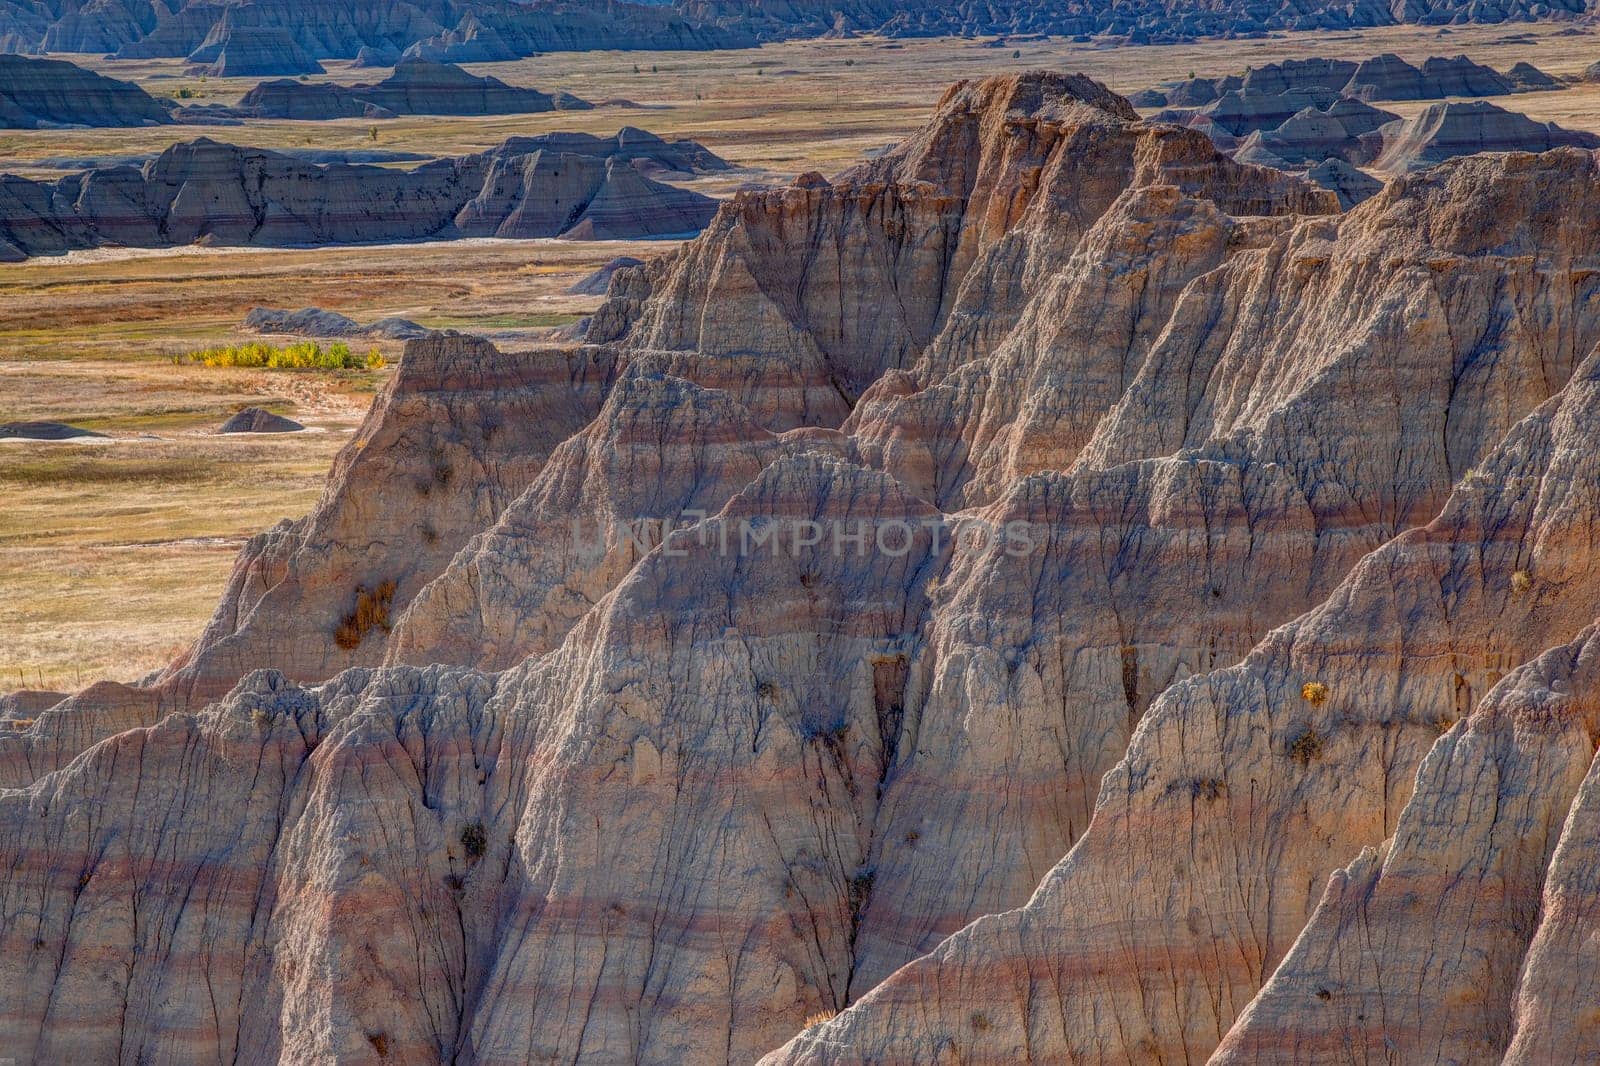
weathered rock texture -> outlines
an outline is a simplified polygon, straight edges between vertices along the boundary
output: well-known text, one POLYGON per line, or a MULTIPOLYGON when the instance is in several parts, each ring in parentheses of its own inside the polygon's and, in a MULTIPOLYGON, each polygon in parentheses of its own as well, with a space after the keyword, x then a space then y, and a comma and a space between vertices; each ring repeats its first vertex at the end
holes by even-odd
POLYGON ((1212 103, 1228 93, 1248 88, 1267 97, 1289 92, 1318 90, 1361 99, 1382 101, 1439 100, 1454 97, 1485 97, 1560 88, 1562 83, 1524 61, 1503 74, 1459 54, 1453 58, 1431 57, 1418 67, 1391 53, 1359 62, 1314 58, 1273 63, 1221 78, 1195 78, 1170 82, 1138 94, 1136 102, 1141 107, 1196 107, 1212 103))
POLYGON ((666 5, 616 2, 599 6, 567 0, 545 0, 532 4, 501 0, 255 0, 237 3, 209 0, 59 0, 38 4, 10 0, 0 6, 0 33, 14 51, 110 52, 121 58, 187 57, 195 64, 248 64, 256 74, 289 73, 286 56, 302 67, 323 59, 353 59, 364 50, 392 61, 402 52, 425 42, 429 57, 466 61, 500 60, 550 51, 602 49, 694 49, 746 47, 758 42, 751 32, 690 18, 666 5))
POLYGON ((352 117, 388 117, 400 115, 481 115, 530 113, 591 108, 589 103, 564 92, 553 95, 529 88, 511 86, 496 78, 475 76, 454 65, 409 58, 399 62, 391 76, 379 83, 344 86, 330 83, 307 83, 288 78, 259 84, 242 98, 237 110, 252 117, 310 120, 352 117))
POLYGON ((429 332, 425 327, 403 318, 388 317, 364 326, 344 315, 316 308, 305 308, 295 311, 255 307, 246 316, 240 328, 250 332, 294 335, 319 338, 336 337, 353 337, 407 340, 422 336, 429 332))
POLYGON ((603 296, 607 293, 612 279, 619 270, 645 265, 642 261, 628 256, 620 256, 609 261, 600 268, 568 288, 567 293, 575 295, 603 296))
MULTIPOLYGON (((1512 83, 1464 58, 1427 61, 1420 71, 1388 55, 1360 65, 1322 60, 1290 61, 1247 72, 1233 87, 1224 87, 1225 79, 1177 83, 1170 96, 1202 105, 1164 108, 1153 118, 1205 133, 1216 145, 1238 161, 1298 172, 1321 168, 1318 183, 1338 191, 1342 205, 1350 207, 1376 192, 1373 183, 1360 178, 1355 169, 1365 166, 1388 175, 1411 173, 1459 156, 1488 152, 1543 152, 1559 146, 1598 147, 1600 137, 1532 119, 1483 101, 1438 103, 1408 121, 1364 102, 1368 98, 1388 96, 1403 99, 1428 98, 1435 95, 1488 95, 1497 86, 1510 93, 1512 83), (1389 59, 1424 80, 1409 88, 1398 87, 1389 59), (1361 78, 1376 79, 1388 88, 1376 90, 1361 78)), ((1143 103, 1158 107, 1167 97, 1153 90, 1141 95, 1143 103)))
POLYGON ((102 76, 63 61, 0 54, 0 128, 31 129, 64 126, 126 127, 171 123, 170 108, 133 84, 102 76))
POLYGON ((97 685, 0 736, 0 1044, 30 1059, 473 1062, 1031 1062, 1315 1058, 1340 1032, 1376 1057, 1386 1038, 1426 1056, 1578 1056, 1595 1003, 1584 970, 1595 926, 1588 773, 1600 417, 1600 161, 1579 149, 1468 158, 1395 182, 1351 213, 1304 180, 1223 157, 1202 133, 1150 122, 1088 78, 1033 74, 956 86, 926 128, 883 157, 837 177, 739 195, 680 253, 617 273, 583 347, 512 353, 452 334, 414 340, 312 514, 251 542, 207 631, 177 663, 140 686, 97 685), (1426 965, 1437 932, 1446 1031, 1387 974, 1426 965), (1411 901, 1442 862, 1446 921, 1411 901))
POLYGON ((285 27, 256 25, 237 25, 235 13, 230 10, 190 59, 189 72, 217 77, 243 77, 279 75, 317 74, 325 72, 322 65, 301 48, 293 34, 285 27))
POLYGON ((1338 196, 1341 208, 1348 210, 1377 194, 1383 188, 1383 183, 1341 159, 1328 159, 1308 170, 1306 175, 1309 180, 1333 192, 1338 196))
POLYGON ((697 144, 663 141, 642 131, 625 129, 613 138, 563 134, 513 139, 483 154, 429 162, 411 170, 359 165, 308 163, 290 155, 202 139, 174 146, 146 164, 93 169, 48 183, 0 175, 0 254, 14 258, 112 244, 159 248, 206 239, 230 244, 313 245, 466 236, 614 239, 686 235, 706 225, 717 202, 699 193, 658 182, 644 173, 723 163, 697 144))
MULTIPOLYGON (((1465 161, 1386 190, 1329 232, 1310 222, 1285 239, 1277 256, 1297 285, 1341 285, 1375 267, 1394 279, 1358 287, 1395 293, 1355 312, 1365 320, 1319 342, 1325 357, 1361 366, 1362 395, 1438 360, 1430 431, 1393 406, 1397 466, 1377 475, 1391 485, 1433 483, 1429 501, 1390 495, 1396 529, 1419 525, 1359 563, 1321 607, 1269 635, 1240 665, 1170 687, 1146 714, 1123 762, 1104 779, 1091 828, 1021 910, 980 920, 883 984, 856 1008, 798 1039, 777 1061, 933 1061, 948 1046, 968 1061, 1193 1058, 1209 1055, 1289 952, 1339 861, 1394 834, 1427 748, 1510 670, 1582 632, 1596 614, 1593 581, 1571 569, 1591 544, 1592 483, 1549 468, 1590 462, 1588 439, 1561 419, 1586 418, 1595 360, 1548 406, 1535 410, 1598 339, 1594 317, 1569 296, 1572 271, 1586 272, 1597 247, 1587 235, 1572 245, 1560 237, 1562 202, 1599 194, 1593 156, 1576 152, 1465 161), (1494 296, 1516 275, 1567 313, 1526 317, 1494 296), (1486 424, 1487 407, 1458 390, 1466 379, 1509 402, 1486 424), (1440 508, 1439 487, 1461 484, 1431 524, 1423 516, 1440 508), (1466 333, 1425 336, 1443 325, 1428 306, 1466 333)), ((1337 376, 1315 371, 1306 386, 1321 397, 1281 409, 1246 435, 1234 421, 1271 377, 1278 353, 1311 339, 1283 322, 1250 361, 1248 392, 1228 386, 1225 354, 1199 403, 1147 402, 1137 383, 1086 453, 1091 466, 1114 460, 1126 433, 1142 439, 1175 415, 1187 429, 1166 441, 1201 456, 1273 454, 1272 438, 1304 428, 1320 440, 1312 467, 1295 460, 1309 502, 1361 496, 1349 477, 1362 461, 1322 448, 1345 432, 1374 430, 1373 412, 1338 416, 1337 376)), ((1299 1062, 1296 1033, 1242 1045, 1244 1062, 1267 1049, 1299 1062)), ((1365 1012, 1301 1002, 1314 1032, 1365 1012)), ((1282 309, 1324 301, 1255 287, 1239 289, 1282 309)), ((1371 1001, 1415 994, 1417 983, 1400 976, 1371 1001)), ((1168 372, 1149 378, 1152 400, 1185 377, 1168 372)), ((1384 1047, 1383 1006, 1367 1027, 1373 1047, 1384 1047)))
POLYGON ((783 3, 759 3, 748 0, 678 0, 678 7, 709 19, 751 27, 767 36, 811 35, 834 36, 867 31, 893 37, 1008 34, 1101 35, 1124 38, 1134 43, 1158 43, 1217 34, 1252 35, 1270 29, 1330 29, 1375 26, 1407 22, 1434 24, 1456 21, 1502 22, 1581 12, 1577 3, 1528 4, 1515 1, 1491 7, 1444 2, 1393 5, 1360 2, 1334 5, 1308 4, 1278 6, 1245 2, 1194 4, 1157 0, 1120 0, 1107 4, 1041 3, 1024 0, 994 0, 982 4, 912 0, 787 0, 783 3))
POLYGON ((270 35, 312 59, 382 58, 386 66, 401 52, 456 62, 498 61, 550 51, 605 49, 694 49, 750 47, 763 41, 805 37, 848 37, 870 32, 888 37, 1059 35, 1102 38, 1136 44, 1172 42, 1216 35, 1255 37, 1269 30, 1347 29, 1408 23, 1499 22, 1568 17, 1586 13, 1584 0, 1444 0, 1398 4, 1366 0, 1276 5, 1250 0, 1198 3, 1181 0, 1121 0, 1100 4, 1028 0, 937 0, 673 0, 669 2, 589 4, 568 0, 380 0, 247 0, 237 3, 208 0, 56 0, 45 3, 8 0, 0 6, 0 42, 13 52, 56 51, 113 52, 121 57, 184 56, 196 51, 209 64, 224 50, 247 54, 270 35))
POLYGON ((1562 146, 1600 148, 1600 137, 1585 131, 1568 130, 1553 123, 1542 123, 1484 102, 1433 104, 1413 119, 1386 127, 1382 133, 1383 150, 1375 162, 1376 168, 1393 174, 1422 170, 1450 158, 1480 152, 1539 152, 1562 146))
POLYGON ((240 411, 226 420, 217 431, 223 434, 252 433, 290 433, 304 430, 305 426, 295 421, 260 408, 252 407, 240 411))

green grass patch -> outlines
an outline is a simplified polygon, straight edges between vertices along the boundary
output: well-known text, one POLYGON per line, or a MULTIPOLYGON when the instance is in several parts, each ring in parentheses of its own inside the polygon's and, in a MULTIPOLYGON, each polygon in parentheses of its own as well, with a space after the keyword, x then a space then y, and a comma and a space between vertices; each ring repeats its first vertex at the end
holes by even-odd
POLYGON ((345 342, 334 342, 325 347, 310 340, 277 347, 263 342, 247 342, 242 344, 196 350, 173 358, 174 365, 199 365, 209 367, 286 370, 379 370, 387 364, 378 348, 373 348, 363 355, 355 353, 345 342))

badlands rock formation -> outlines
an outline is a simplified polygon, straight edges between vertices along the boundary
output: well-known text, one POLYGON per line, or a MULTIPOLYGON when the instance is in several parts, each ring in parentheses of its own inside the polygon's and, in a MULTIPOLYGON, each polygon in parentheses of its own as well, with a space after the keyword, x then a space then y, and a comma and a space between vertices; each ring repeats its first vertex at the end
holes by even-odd
POLYGON ((1347 210, 1365 201, 1381 191, 1383 183, 1341 159, 1329 159, 1307 170, 1306 177, 1311 181, 1337 194, 1341 209, 1347 210))
POLYGON ((619 256, 609 261, 601 267, 567 289, 568 294, 577 295, 601 296, 606 295, 613 277, 620 271, 628 268, 644 266, 643 261, 627 256, 619 256))
POLYGON ((568 0, 379 0, 245 0, 236 4, 208 0, 60 0, 0 2, 0 40, 10 51, 112 52, 122 57, 185 56, 203 47, 215 58, 217 45, 230 49, 235 32, 245 54, 266 37, 282 34, 312 59, 392 56, 407 50, 424 57, 459 62, 495 61, 557 50, 743 48, 768 40, 874 34, 890 37, 1064 35, 1137 43, 1163 43, 1217 35, 1254 36, 1272 30, 1346 29, 1407 23, 1500 22, 1575 16, 1588 10, 1584 0, 1433 0, 1394 5, 1374 0, 1323 0, 1277 5, 1256 0, 1121 0, 1100 4, 1029 0, 782 0, 672 0, 668 2, 591 4, 568 0))
POLYGON ((1385 128, 1382 134, 1383 149, 1374 166, 1387 173, 1405 173, 1424 169, 1450 158, 1482 152, 1528 151, 1539 152, 1562 146, 1600 148, 1600 137, 1585 131, 1567 130, 1553 123, 1539 122, 1481 101, 1431 105, 1415 118, 1385 128))
MULTIPOLYGON (((1438 359, 1435 415, 1393 439, 1414 456, 1386 474, 1397 487, 1424 453, 1449 469, 1433 483, 1461 483, 1438 515, 1361 561, 1319 608, 1269 636, 1239 665, 1171 687, 1146 714, 1124 761, 1104 780, 1092 827, 1021 910, 979 921, 879 987, 856 1008, 804 1035, 773 1061, 934 1061, 943 1048, 958 1049, 963 1061, 1203 1058, 1214 1049, 1287 954, 1326 957, 1295 941, 1339 861, 1394 834, 1427 749, 1518 665, 1581 635, 1597 612, 1586 553, 1594 519, 1592 461, 1595 316, 1569 298, 1570 273, 1595 261, 1593 233, 1568 243, 1560 219, 1566 204, 1591 203, 1600 193, 1593 155, 1562 152, 1460 161, 1388 189, 1335 226, 1310 222, 1282 239, 1274 256, 1298 297, 1255 289, 1267 307, 1313 306, 1324 285, 1354 293, 1372 269, 1392 278, 1393 293, 1353 312, 1368 325, 1321 341, 1325 358, 1359 367, 1366 396, 1438 359), (1494 295, 1522 277, 1557 316, 1525 315, 1494 295), (1464 381, 1511 402, 1484 424, 1490 406, 1459 391, 1464 381), (1431 436, 1416 453, 1403 440, 1417 430, 1431 436)), ((1172 384, 1152 376, 1148 401, 1136 386, 1094 444, 1089 463, 1105 463, 1114 437, 1177 416, 1197 460, 1273 452, 1270 437, 1315 425, 1339 435, 1337 376, 1316 375, 1317 402, 1271 415, 1273 429, 1220 437, 1212 410, 1248 412, 1264 381, 1252 365, 1250 394, 1237 394, 1222 357, 1200 402, 1151 404, 1172 384)), ((1397 972, 1423 962, 1410 954, 1385 971, 1374 1014, 1342 995, 1352 972, 1329 965, 1338 980, 1297 984, 1296 1019, 1278 1018, 1281 1039, 1230 1037, 1224 1049, 1296 1061, 1319 1061, 1312 1042, 1326 1026, 1327 1061, 1349 1061, 1350 1024, 1384 1049, 1396 995, 1430 1033, 1437 1020, 1409 998, 1426 979, 1397 972)), ((1320 494, 1351 460, 1322 453, 1305 471, 1320 494)), ((1293 326, 1287 338, 1270 341, 1261 370, 1311 338, 1293 326)), ((1443 999, 1472 992, 1492 1000, 1497 992, 1464 984, 1438 990, 1443 999)), ((1239 1023, 1265 1033, 1265 1000, 1239 1023)), ((1231 305, 1221 278, 1211 307, 1231 305)), ((1508 1018, 1510 994, 1494 1008, 1508 1018)), ((1347 934, 1369 943, 1370 928, 1347 934)))
POLYGON ((1294 59, 1247 69, 1244 73, 1216 78, 1194 78, 1171 82, 1138 94, 1133 101, 1140 107, 1199 107, 1245 87, 1269 97, 1292 91, 1325 91, 1371 101, 1437 100, 1452 97, 1482 97, 1559 88, 1561 83, 1524 61, 1503 75, 1460 54, 1452 58, 1431 57, 1418 67, 1391 53, 1358 62, 1320 58, 1294 59))
POLYGON ((1600 160, 1580 149, 1466 158, 1394 183, 1353 212, 1301 178, 1228 159, 1197 131, 1142 121, 1127 102, 1083 77, 1033 74, 955 86, 925 130, 854 171, 738 196, 680 253, 617 274, 583 346, 514 353, 443 333, 413 341, 311 514, 252 540, 207 631, 159 677, 81 692, 0 735, 0 1045, 31 1061, 756 1062, 1002 1062, 1251 1060, 1398 1046, 1447 1057, 1579 1058, 1596 1000, 1583 979, 1595 914, 1588 775, 1600 439, 1600 160), (1436 997, 1457 1019, 1442 1035, 1401 971, 1441 975, 1436 997))
POLYGON ((139 86, 89 72, 68 62, 15 55, 0 55, 0 128, 33 129, 66 126, 129 127, 170 123, 172 119, 169 106, 151 97, 139 86))
POLYGON ((254 77, 280 75, 321 74, 325 69, 303 49, 289 30, 278 26, 233 25, 230 12, 190 58, 188 73, 216 77, 254 77))
MULTIPOLYGON (((118 58, 189 57, 193 63, 210 63, 240 35, 242 42, 283 33, 310 60, 355 58, 365 50, 370 61, 387 58, 386 66, 413 47, 430 58, 470 61, 510 59, 546 51, 605 49, 708 49, 753 46, 757 41, 747 30, 701 23, 666 6, 615 2, 600 7, 571 0, 542 0, 536 5, 494 0, 254 0, 229 5, 209 0, 177 0, 149 5, 139 0, 62 0, 60 19, 52 24, 49 16, 4 20, 20 42, 66 51, 112 51, 118 58)), ((0 7, 9 16, 15 5, 0 7)))
POLYGON ((246 316, 241 327, 244 331, 268 334, 283 334, 317 338, 340 338, 359 337, 407 340, 425 335, 429 331, 416 323, 400 317, 387 317, 365 326, 339 313, 310 307, 294 311, 254 307, 246 316))
POLYGON ((618 239, 685 235, 703 228, 716 209, 712 198, 653 180, 642 171, 682 171, 699 166, 727 166, 693 142, 666 142, 642 131, 625 129, 611 139, 572 133, 513 139, 487 153, 430 162, 411 170, 359 165, 308 163, 290 155, 203 139, 174 146, 144 165, 92 169, 48 183, 0 175, 0 256, 14 258, 113 244, 157 248, 203 240, 234 244, 315 245, 470 236, 618 239))
POLYGON ((221 434, 258 433, 290 433, 304 430, 305 426, 295 421, 257 407, 250 407, 239 411, 224 422, 217 431, 221 434))
POLYGON ((1445 2, 1408 5, 1365 3, 1274 5, 1236 0, 1204 4, 1157 0, 1119 0, 1107 4, 1041 3, 1024 0, 995 0, 980 4, 946 0, 789 0, 781 4, 758 4, 743 0, 677 0, 678 7, 705 18, 747 25, 768 36, 878 34, 894 37, 1013 34, 1100 35, 1125 38, 1137 43, 1159 43, 1217 34, 1247 35, 1270 29, 1343 29, 1408 22, 1435 24, 1456 21, 1503 22, 1579 12, 1585 8, 1568 0, 1548 4, 1513 1, 1492 6, 1445 2))
POLYGON ((288 78, 260 84, 243 97, 237 110, 252 117, 311 120, 350 117, 390 117, 398 115, 489 115, 589 109, 592 105, 568 93, 547 94, 532 88, 516 87, 492 77, 477 77, 454 65, 434 63, 419 59, 401 60, 390 77, 378 83, 345 86, 328 83, 307 83, 288 78))
POLYGON ((1328 160, 1338 160, 1355 165, 1370 162, 1381 148, 1382 140, 1378 133, 1392 122, 1398 121, 1398 116, 1372 107, 1354 98, 1345 97, 1333 102, 1325 111, 1309 106, 1272 129, 1253 131, 1239 146, 1234 156, 1241 161, 1289 169, 1311 167, 1328 160))
MULTIPOLYGON (((1318 183, 1337 191, 1347 208, 1377 190, 1353 168, 1366 166, 1385 174, 1405 174, 1460 156, 1483 152, 1544 151, 1561 146, 1598 147, 1600 140, 1586 132, 1568 130, 1482 101, 1435 103, 1410 121, 1366 103, 1366 98, 1379 94, 1359 88, 1362 77, 1374 79, 1389 93, 1408 99, 1434 90, 1400 87, 1386 60, 1402 65, 1441 92, 1491 91, 1500 76, 1465 59, 1428 61, 1420 71, 1391 56, 1360 65, 1324 60, 1290 61, 1247 72, 1231 89, 1228 79, 1190 81, 1173 86, 1169 98, 1204 102, 1202 106, 1167 107, 1153 118, 1203 132, 1237 161, 1301 172, 1318 169, 1318 183)), ((1143 103, 1157 104, 1169 95, 1154 90, 1139 94, 1143 103)))
POLYGON ((77 439, 103 437, 100 433, 63 423, 48 421, 26 421, 0 424, 0 440, 60 441, 77 439))

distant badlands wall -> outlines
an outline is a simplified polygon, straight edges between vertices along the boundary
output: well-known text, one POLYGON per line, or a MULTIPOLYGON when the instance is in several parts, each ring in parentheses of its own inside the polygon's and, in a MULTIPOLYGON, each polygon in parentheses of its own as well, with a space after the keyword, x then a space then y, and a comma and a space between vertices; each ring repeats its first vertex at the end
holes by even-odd
POLYGON ((1585 0, 1435 0, 1275 3, 1252 0, 1114 0, 1109 4, 1068 0, 995 0, 981 4, 955 0, 679 0, 669 4, 581 3, 570 0, 379 0, 252 0, 224 6, 205 0, 67 0, 42 6, 26 0, 0 0, 0 46, 8 50, 111 53, 124 58, 183 57, 238 75, 297 74, 325 59, 364 58, 386 64, 406 50, 425 57, 460 62, 498 61, 550 51, 602 49, 706 49, 750 47, 767 40, 874 33, 895 37, 980 36, 1000 34, 1103 35, 1144 43, 1289 29, 1334 29, 1412 23, 1502 22, 1579 16, 1589 10, 1585 0))
POLYGON ((99 246, 163 247, 197 242, 267 246, 312 246, 463 237, 618 239, 683 236, 699 231, 716 212, 716 200, 645 175, 726 168, 727 164, 696 143, 665 141, 639 129, 625 128, 612 138, 560 133, 513 139, 485 153, 426 162, 410 170, 364 165, 310 163, 285 154, 202 139, 175 145, 141 167, 125 165, 92 169, 47 182, 0 174, 0 262, 99 246))
POLYGON ((1589 977, 1600 916, 1592 826, 1600 567, 1600 161, 1578 149, 1465 158, 1397 181, 1350 213, 1300 178, 1227 160, 1202 133, 1141 121, 1128 103, 1087 78, 1032 73, 955 86, 925 129, 849 173, 736 196, 681 253, 617 275, 584 346, 516 353, 445 333, 414 341, 309 514, 251 540, 207 629, 185 655, 141 686, 96 685, 0 736, 0 1045, 24 1061, 846 1063, 1516 1061, 1589 1061, 1600 997, 1589 977), (909 529, 893 550, 843 550, 799 534, 809 528, 909 529), (956 532, 978 526, 1029 530, 1028 551, 956 532), (779 549, 725 551, 753 529, 779 549))

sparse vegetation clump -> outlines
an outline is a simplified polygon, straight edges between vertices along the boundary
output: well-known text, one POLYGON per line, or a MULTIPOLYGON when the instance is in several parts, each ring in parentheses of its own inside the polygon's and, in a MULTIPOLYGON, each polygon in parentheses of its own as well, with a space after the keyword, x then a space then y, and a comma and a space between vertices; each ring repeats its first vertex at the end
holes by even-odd
POLYGON ((396 588, 394 580, 385 580, 373 590, 358 587, 354 610, 342 620, 335 632, 335 643, 343 650, 352 651, 359 647, 369 633, 376 628, 388 633, 390 626, 390 612, 396 588))
POLYGON ((487 837, 486 830, 481 822, 474 822, 461 829, 460 840, 463 848, 468 858, 475 861, 483 857, 487 849, 487 837))
POLYGON ((1305 683, 1302 687, 1301 694, 1303 699, 1314 706, 1318 706, 1326 702, 1330 694, 1328 686, 1320 681, 1313 681, 1305 683))
POLYGON ((1307 727, 1290 745, 1288 750, 1291 757, 1304 765, 1314 761, 1321 753, 1324 747, 1324 738, 1315 728, 1307 727))
POLYGON ((173 363, 211 367, 287 370, 378 370, 386 366, 386 360, 376 347, 364 355, 356 354, 345 342, 334 342, 325 347, 315 342, 303 341, 281 346, 254 341, 240 344, 196 350, 175 358, 173 363))
POLYGON ((1532 587, 1533 583, 1532 574, 1525 570, 1518 570, 1513 573, 1510 582, 1512 591, 1517 594, 1526 594, 1532 587))
POLYGON ((825 1010, 813 1013, 806 1017, 803 1023, 803 1028, 809 1028, 823 1024, 831 1020, 837 1015, 836 1011, 825 1010))

